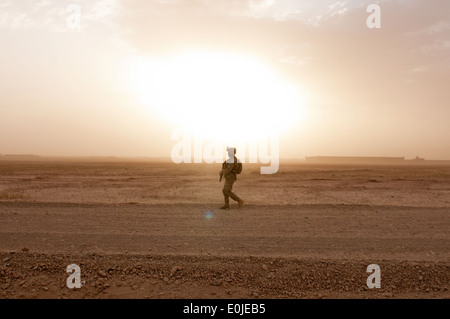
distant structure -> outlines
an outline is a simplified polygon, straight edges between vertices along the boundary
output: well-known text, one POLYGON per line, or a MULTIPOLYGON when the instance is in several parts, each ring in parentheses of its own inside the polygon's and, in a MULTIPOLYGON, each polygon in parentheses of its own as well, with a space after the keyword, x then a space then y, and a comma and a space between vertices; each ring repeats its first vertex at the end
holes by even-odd
POLYGON ((41 157, 36 155, 18 154, 2 154, 4 155, 0 155, 0 157, 3 161, 16 160, 33 160, 38 159, 41 157))
POLYGON ((411 160, 414 161, 425 161, 425 159, 423 158, 418 157, 420 156, 416 156, 415 159, 411 160))
POLYGON ((321 163, 342 164, 394 164, 403 163, 406 159, 403 157, 351 157, 329 156, 314 156, 310 157, 305 157, 306 162, 313 163, 321 163))

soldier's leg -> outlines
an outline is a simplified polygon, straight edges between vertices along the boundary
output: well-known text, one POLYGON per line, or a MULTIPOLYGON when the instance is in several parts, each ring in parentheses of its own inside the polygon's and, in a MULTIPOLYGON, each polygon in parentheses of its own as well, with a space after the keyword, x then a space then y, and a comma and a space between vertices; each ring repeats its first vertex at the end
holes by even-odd
POLYGON ((239 198, 236 194, 232 192, 232 188, 233 184, 236 180, 234 177, 234 180, 233 178, 229 187, 229 191, 228 193, 229 197, 230 197, 234 200, 238 202, 238 208, 241 208, 243 206, 244 202, 241 198, 239 198))
POLYGON ((229 196, 227 184, 225 181, 224 187, 222 191, 222 192, 224 196, 224 200, 226 204, 229 204, 229 196))
MULTIPOLYGON (((232 192, 232 187, 235 181, 235 179, 227 179, 225 183, 224 190, 224 195, 226 192, 227 197, 231 197, 233 200, 237 201, 241 200, 240 199, 236 194, 232 192)), ((229 202, 229 198, 226 202, 227 203, 229 202)))
POLYGON ((228 184, 226 179, 224 185, 222 192, 224 196, 224 198, 225 204, 221 207, 219 208, 224 209, 228 209, 230 208, 229 201, 229 182, 228 184))

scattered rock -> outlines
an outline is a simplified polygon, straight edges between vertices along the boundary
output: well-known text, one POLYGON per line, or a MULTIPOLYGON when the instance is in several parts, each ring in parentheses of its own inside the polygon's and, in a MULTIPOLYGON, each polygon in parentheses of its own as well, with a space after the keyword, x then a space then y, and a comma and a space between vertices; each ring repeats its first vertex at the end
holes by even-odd
POLYGON ((176 275, 174 274, 178 271, 181 271, 183 268, 179 266, 174 266, 171 270, 171 276, 176 275))
POLYGON ((268 269, 269 269, 267 265, 263 264, 262 267, 263 270, 268 271, 268 269))
POLYGON ((211 285, 214 286, 220 286, 222 283, 222 281, 217 279, 212 279, 210 282, 211 285))
POLYGON ((105 278, 106 276, 107 278, 107 274, 103 271, 102 270, 98 270, 97 274, 101 277, 105 278))
POLYGON ((24 252, 28 252, 29 250, 29 248, 25 247, 24 248, 23 247, 21 251, 24 252))

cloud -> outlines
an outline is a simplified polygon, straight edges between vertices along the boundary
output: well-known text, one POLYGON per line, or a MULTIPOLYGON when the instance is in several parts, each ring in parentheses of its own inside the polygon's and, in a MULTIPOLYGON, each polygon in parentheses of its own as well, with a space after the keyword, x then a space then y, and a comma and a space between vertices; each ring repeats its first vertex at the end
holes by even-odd
POLYGON ((123 39, 141 55, 151 56, 191 49, 239 51, 265 60, 286 77, 308 91, 317 105, 326 105, 332 100, 331 108, 353 109, 357 106, 375 108, 397 108, 405 111, 425 106, 443 109, 450 97, 445 86, 449 83, 448 30, 450 2, 446 0, 435 0, 433 5, 419 1, 381 1, 382 28, 378 30, 368 29, 366 25, 367 14, 366 6, 374 1, 364 0, 358 3, 342 1, 276 1, 227 1, 223 0, 153 1, 123 0, 122 5, 123 10, 118 22, 126 32, 123 39))
POLYGON ((417 0, 380 0, 382 25, 381 30, 371 30, 366 27, 367 12, 366 8, 373 0, 350 1, 330 0, 317 1, 295 0, 110 0, 47 0, 37 1, 11 0, 0 2, 0 29, 45 30, 55 32, 67 32, 67 6, 75 2, 81 7, 82 32, 88 32, 96 28, 108 29, 107 36, 123 46, 132 49, 136 55, 154 56, 186 50, 215 50, 241 52, 264 60, 288 78, 320 96, 328 96, 344 105, 367 104, 378 105, 397 104, 402 105, 422 103, 429 95, 432 102, 449 101, 447 90, 441 88, 448 79, 450 40, 450 2, 446 0, 434 0, 432 4, 417 0))
POLYGON ((89 27, 90 28, 101 23, 105 23, 107 19, 111 17, 118 12, 119 4, 119 0, 95 0, 97 1, 81 0, 76 1, 70 0, 43 0, 37 1, 14 0, 0 2, 0 30, 22 30, 26 31, 37 30, 42 30, 52 32, 67 32, 71 30, 67 25, 67 20, 71 13, 67 10, 71 4, 79 7, 81 16, 80 22, 83 28, 89 27))
POLYGON ((192 0, 184 1, 145 1, 127 0, 122 2, 123 10, 119 23, 127 32, 127 39, 134 46, 146 54, 158 54, 182 49, 200 47, 214 49, 233 49, 255 53, 277 55, 280 48, 291 42, 294 37, 301 37, 308 34, 304 31, 307 27, 298 22, 279 21, 269 18, 259 17, 258 14, 252 15, 248 12, 258 11, 255 7, 265 8, 271 4, 265 1, 199 1, 192 0))
POLYGON ((369 88, 378 87, 375 82, 386 76, 403 81, 408 71, 417 66, 425 64, 426 57, 410 56, 413 51, 447 50, 448 42, 440 36, 445 33, 448 26, 450 8, 448 0, 435 0, 433 6, 419 1, 382 1, 382 30, 369 30, 366 26, 367 13, 365 5, 374 1, 364 0, 358 3, 346 1, 275 1, 191 0, 149 1, 125 0, 121 2, 123 11, 118 21, 126 32, 126 41, 142 55, 156 55, 191 48, 236 50, 250 53, 276 63, 280 61, 297 66, 288 72, 303 79, 307 70, 310 83, 312 78, 321 83, 341 82, 344 86, 346 78, 349 86, 365 77, 370 83, 369 88), (418 32, 414 37, 408 36, 407 32, 418 32), (338 73, 340 80, 329 81, 336 78, 338 73), (421 34, 419 30, 428 30, 421 34), (322 75, 329 73, 334 76, 322 75))

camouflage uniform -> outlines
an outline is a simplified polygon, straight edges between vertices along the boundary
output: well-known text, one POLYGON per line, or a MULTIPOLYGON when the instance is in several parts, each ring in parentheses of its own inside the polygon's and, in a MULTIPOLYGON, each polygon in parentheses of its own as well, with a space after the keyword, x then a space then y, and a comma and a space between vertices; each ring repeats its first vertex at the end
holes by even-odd
POLYGON ((241 201, 241 200, 237 195, 232 192, 232 188, 233 184, 237 179, 237 176, 233 169, 237 160, 236 156, 235 158, 234 156, 234 162, 229 164, 226 160, 222 165, 222 173, 225 178, 225 183, 222 191, 224 196, 225 204, 229 204, 229 200, 230 196, 233 200, 237 201, 241 201))

